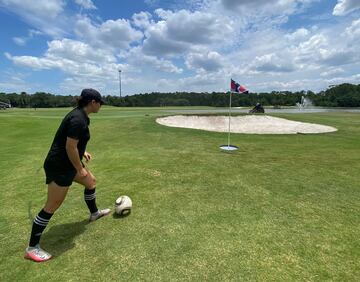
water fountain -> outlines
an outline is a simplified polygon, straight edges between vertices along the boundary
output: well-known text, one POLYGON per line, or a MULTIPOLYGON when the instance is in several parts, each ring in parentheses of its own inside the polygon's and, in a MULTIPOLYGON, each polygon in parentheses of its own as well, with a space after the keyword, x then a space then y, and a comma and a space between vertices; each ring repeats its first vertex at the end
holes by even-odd
POLYGON ((298 102, 297 101, 296 105, 299 109, 300 110, 310 107, 313 105, 311 100, 309 98, 303 96, 301 97, 301 101, 300 103, 298 102))

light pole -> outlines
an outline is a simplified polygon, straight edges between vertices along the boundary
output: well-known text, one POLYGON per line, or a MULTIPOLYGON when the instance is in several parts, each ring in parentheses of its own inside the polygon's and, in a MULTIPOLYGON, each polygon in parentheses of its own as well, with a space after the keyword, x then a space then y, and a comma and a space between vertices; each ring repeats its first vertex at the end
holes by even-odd
POLYGON ((119 73, 119 85, 120 97, 121 99, 121 93, 122 95, 121 90, 121 74, 122 70, 119 69, 118 71, 119 73))

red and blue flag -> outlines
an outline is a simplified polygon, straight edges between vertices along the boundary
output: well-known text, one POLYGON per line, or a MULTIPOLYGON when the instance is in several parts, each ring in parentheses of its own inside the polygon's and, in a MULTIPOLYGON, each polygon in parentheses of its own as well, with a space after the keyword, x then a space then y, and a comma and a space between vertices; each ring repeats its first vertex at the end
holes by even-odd
POLYGON ((231 87, 230 87, 232 92, 241 93, 248 93, 248 90, 243 86, 231 79, 231 87))

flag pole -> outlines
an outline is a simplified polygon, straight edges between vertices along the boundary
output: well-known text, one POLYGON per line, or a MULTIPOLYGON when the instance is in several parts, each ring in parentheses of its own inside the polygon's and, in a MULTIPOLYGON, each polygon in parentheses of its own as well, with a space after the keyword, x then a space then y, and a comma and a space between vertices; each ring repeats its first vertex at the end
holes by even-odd
POLYGON ((229 115, 228 120, 229 118, 228 131, 228 140, 227 145, 221 145, 220 148, 221 149, 225 151, 233 151, 238 150, 238 147, 234 145, 230 145, 230 141, 231 127, 231 112, 232 94, 233 86, 232 84, 235 83, 231 78, 231 84, 229 103, 229 115))
POLYGON ((230 139, 231 123, 231 105, 232 95, 232 91, 230 91, 230 97, 229 101, 230 99, 229 106, 229 118, 228 133, 228 147, 230 147, 230 139))

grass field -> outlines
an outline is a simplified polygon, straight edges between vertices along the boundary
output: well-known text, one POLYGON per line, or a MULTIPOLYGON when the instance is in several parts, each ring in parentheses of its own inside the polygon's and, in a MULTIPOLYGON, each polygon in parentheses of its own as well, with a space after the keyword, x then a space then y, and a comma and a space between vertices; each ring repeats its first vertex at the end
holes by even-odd
POLYGON ((91 116, 91 138, 87 150, 93 154, 93 160, 88 166, 97 178, 97 201, 99 207, 111 207, 118 196, 125 194, 133 199, 133 210, 130 216, 123 218, 109 216, 91 224, 87 224, 88 212, 83 199, 83 188, 73 184, 63 205, 52 218, 42 238, 42 247, 54 255, 54 259, 40 265, 23 259, 23 253, 28 241, 33 218, 43 206, 46 196, 42 164, 61 119, 70 109, 7 110, 0 112, 0 177, 1 181, 0 230, 0 246, 1 252, 0 281, 321 281, 360 281, 360 113, 279 114, 275 116, 338 127, 338 132, 318 135, 254 135, 232 134, 232 143, 240 147, 238 152, 229 154, 219 151, 218 146, 227 142, 227 134, 187 129, 165 127, 155 123, 156 116, 169 114, 163 109, 129 109, 104 107, 100 113, 91 116))

